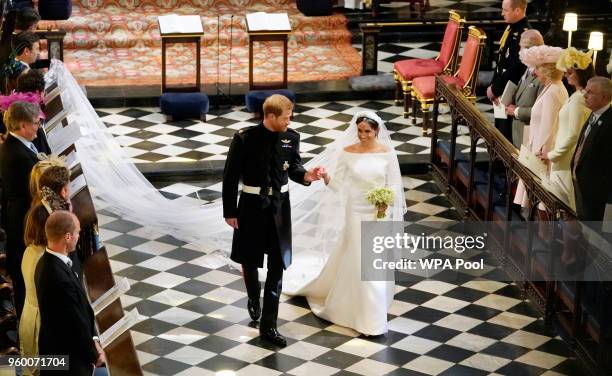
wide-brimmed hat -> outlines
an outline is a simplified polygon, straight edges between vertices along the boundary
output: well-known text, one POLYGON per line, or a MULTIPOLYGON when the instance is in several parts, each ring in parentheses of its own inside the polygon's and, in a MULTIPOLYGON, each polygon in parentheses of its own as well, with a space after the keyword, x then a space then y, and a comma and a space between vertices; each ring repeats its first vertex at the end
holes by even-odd
POLYGON ((535 68, 536 66, 548 63, 556 64, 563 49, 559 47, 548 46, 546 45, 542 45, 540 46, 534 46, 527 49, 524 49, 519 52, 519 57, 522 62, 526 65, 531 68, 535 68))

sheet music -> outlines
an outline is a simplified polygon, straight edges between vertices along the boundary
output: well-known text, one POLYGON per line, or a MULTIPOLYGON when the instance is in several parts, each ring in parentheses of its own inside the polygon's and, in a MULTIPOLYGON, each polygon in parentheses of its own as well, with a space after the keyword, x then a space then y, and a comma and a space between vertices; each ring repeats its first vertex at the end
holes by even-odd
POLYGON ((510 80, 508 80, 503 92, 499 99, 500 103, 501 103, 506 106, 507 106, 513 103, 513 101, 514 95, 517 89, 517 85, 513 82, 510 80))
POLYGON ((130 289, 130 285, 127 278, 124 277, 119 279, 113 287, 107 291, 102 295, 94 302, 91 305, 95 315, 97 315, 105 308, 113 302, 130 289))
POLYGON ((291 27, 287 13, 276 13, 254 12, 246 15, 247 25, 249 31, 290 31, 291 27))
POLYGON ((66 126, 54 126, 47 134, 47 139, 50 147, 52 151, 56 154, 60 154, 77 141, 81 136, 80 128, 79 124, 75 122, 71 122, 66 126))
POLYGON ((140 316, 137 309, 135 308, 124 316, 99 336, 101 346, 104 348, 111 344, 115 339, 128 330, 133 326, 144 319, 144 318, 140 316))
POLYGON ((85 178, 83 174, 78 175, 75 179, 71 181, 69 186, 70 194, 71 199, 77 194, 86 186, 86 182, 85 178))
POLYGON ((505 111, 505 106, 501 101, 498 101, 499 104, 492 103, 493 105, 494 113, 494 117, 497 119, 506 119, 507 117, 507 115, 505 111))
POLYGON ((73 168, 78 164, 80 163, 76 151, 73 150, 65 157, 64 161, 69 170, 73 168))
POLYGON ((542 161, 529 149, 523 145, 521 145, 519 156, 519 162, 526 167, 531 171, 543 181, 547 178, 547 169, 546 164, 542 161))
POLYGON ((161 34, 171 34, 175 33, 182 34, 194 34, 203 33, 202 23, 199 15, 186 15, 168 14, 170 15, 158 16, 158 20, 161 34))

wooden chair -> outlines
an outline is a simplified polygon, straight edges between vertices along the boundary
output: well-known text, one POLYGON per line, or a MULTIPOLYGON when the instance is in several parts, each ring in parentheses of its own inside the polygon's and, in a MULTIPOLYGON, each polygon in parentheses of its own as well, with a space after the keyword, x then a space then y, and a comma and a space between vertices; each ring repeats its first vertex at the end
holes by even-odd
MULTIPOLYGON (((410 59, 398 61, 394 63, 394 77, 396 82, 395 105, 401 104, 400 93, 403 93, 404 111, 404 117, 408 118, 411 101, 411 94, 412 82, 415 78, 425 76, 430 76, 443 73, 450 74, 455 71, 458 52, 461 39, 462 30, 465 22, 456 11, 451 10, 449 13, 449 20, 447 24, 439 54, 435 59, 410 59)), ((412 123, 416 124, 416 119, 412 119, 412 123)))
MULTIPOLYGON (((462 93, 473 103, 476 101, 475 88, 486 35, 483 30, 470 25, 467 40, 462 58, 458 68, 454 75, 444 74, 443 79, 447 82, 454 84, 460 88, 462 93)), ((430 105, 433 103, 435 91, 435 75, 414 78, 412 85, 412 114, 416 118, 417 106, 417 100, 420 104, 423 115, 423 135, 427 135, 430 119, 430 105)))

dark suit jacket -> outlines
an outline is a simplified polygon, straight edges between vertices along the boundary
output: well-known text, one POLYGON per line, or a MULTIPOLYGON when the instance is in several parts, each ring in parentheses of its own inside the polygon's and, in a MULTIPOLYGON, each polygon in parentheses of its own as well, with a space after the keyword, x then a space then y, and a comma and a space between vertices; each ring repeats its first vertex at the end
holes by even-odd
MULTIPOLYGON (((289 178, 297 183, 309 185, 302 180, 306 171, 302 165, 299 150, 300 135, 295 131, 290 129, 282 133, 275 133, 266 129, 262 124, 241 130, 235 134, 226 161, 223 179, 223 210, 225 218, 238 217, 239 227, 234 233, 231 259, 242 264, 262 266, 264 253, 269 251, 264 234, 269 233, 267 226, 271 221, 266 220, 264 206, 265 198, 256 194, 241 194, 239 203, 237 205, 238 185, 240 180, 246 185, 265 188, 269 185, 268 176, 270 168, 270 152, 274 146, 279 157, 278 164, 273 166, 280 175, 281 184, 287 184, 289 178)), ((291 233, 291 216, 289 192, 280 194, 280 206, 274 215, 274 219, 283 265, 286 269, 291 263, 292 242, 291 233)))
POLYGON ((517 84, 527 67, 519 60, 519 52, 520 48, 519 43, 522 32, 530 28, 527 18, 523 18, 522 20, 510 25, 510 32, 504 45, 498 52, 497 63, 491 84, 493 93, 497 97, 501 96, 505 88, 507 82, 510 80, 517 84))
POLYGON ((577 144, 576 152, 584 139, 584 143, 579 159, 574 152, 571 167, 576 169, 576 176, 574 182, 577 215, 579 220, 586 221, 603 221, 605 207, 612 190, 612 108, 608 108, 608 110, 602 114, 585 139, 584 134, 587 128, 586 123, 583 127, 577 144))
POLYGON ((9 272, 14 271, 20 271, 20 264, 25 247, 23 242, 24 220, 31 203, 31 198, 29 190, 29 181, 30 173, 34 165, 38 162, 38 158, 36 154, 25 146, 20 140, 9 134, 4 144, 0 145, 0 175, 2 179, 3 197, 2 201, 6 204, 6 209, 4 221, 5 228, 7 235, 7 265, 9 272))
MULTIPOLYGON (((83 286, 74 273, 66 264, 55 255, 45 252, 36 267, 35 278, 41 321, 39 336, 39 354, 44 355, 69 355, 70 370, 54 373, 65 375, 91 375, 97 357, 97 353, 92 337, 96 335, 94 315, 83 286)), ((52 375, 52 372, 41 372, 41 375, 52 375)))

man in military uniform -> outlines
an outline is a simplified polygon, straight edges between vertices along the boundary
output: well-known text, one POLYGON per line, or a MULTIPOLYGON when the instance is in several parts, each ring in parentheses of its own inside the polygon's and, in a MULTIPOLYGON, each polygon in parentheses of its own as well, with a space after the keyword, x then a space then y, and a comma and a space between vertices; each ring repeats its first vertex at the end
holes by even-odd
MULTIPOLYGON (((497 61, 491 84, 487 89, 487 97, 497 105, 498 99, 503 93, 508 81, 512 81, 516 84, 524 73, 527 68, 519 59, 520 39, 522 32, 530 28, 529 22, 526 17, 527 0, 503 0, 502 5, 502 14, 504 21, 508 24, 504 32, 500 41, 500 47, 498 52, 497 61)), ((499 119, 495 118, 495 127, 512 143, 512 118, 499 119)))
POLYGON ((293 105, 291 101, 282 95, 272 95, 263 103, 264 120, 258 125, 244 129, 236 133, 231 144, 225 166, 222 191, 224 218, 234 230, 231 259, 241 264, 248 296, 248 309, 250 317, 255 321, 262 315, 260 325, 260 337, 279 346, 286 346, 286 340, 276 329, 279 300, 282 288, 282 272, 291 264, 292 250, 290 205, 288 187, 288 179, 304 185, 320 179, 324 169, 317 167, 308 171, 302 166, 299 151, 300 136, 297 132, 288 128, 293 105), (258 278, 258 268, 263 267, 264 253, 268 255, 267 260, 267 276, 264 289, 263 315, 259 301, 261 287, 258 278), (237 205, 238 183, 242 180, 242 193, 237 205))

